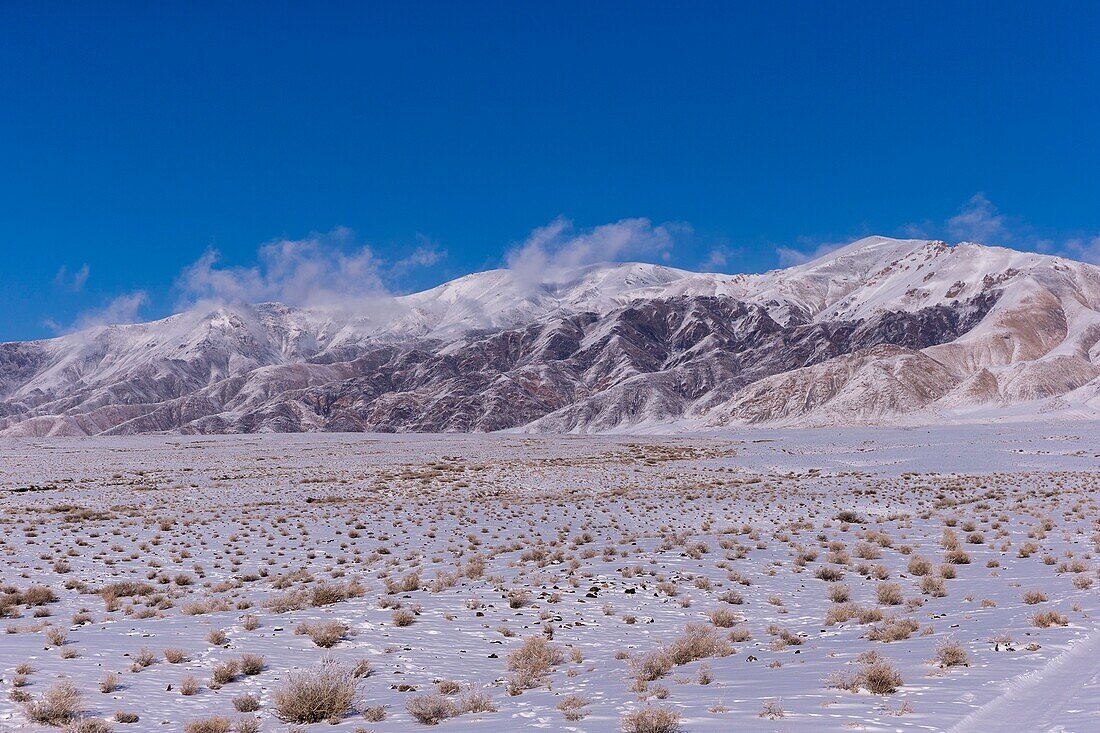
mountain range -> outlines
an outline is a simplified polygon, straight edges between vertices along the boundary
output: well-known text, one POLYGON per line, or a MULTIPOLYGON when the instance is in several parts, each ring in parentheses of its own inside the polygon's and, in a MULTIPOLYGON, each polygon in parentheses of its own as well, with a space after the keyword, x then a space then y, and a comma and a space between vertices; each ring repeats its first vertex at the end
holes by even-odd
POLYGON ((323 308, 293 308, 276 302, 199 308, 148 323, 96 327, 51 339, 0 344, 0 436, 326 431, 487 431, 570 432, 702 430, 754 425, 805 426, 899 424, 1095 416, 1100 409, 1100 268, 1068 259, 977 244, 868 237, 799 266, 758 274, 697 273, 651 264, 596 264, 538 279, 508 268, 472 274, 423 292, 323 308))

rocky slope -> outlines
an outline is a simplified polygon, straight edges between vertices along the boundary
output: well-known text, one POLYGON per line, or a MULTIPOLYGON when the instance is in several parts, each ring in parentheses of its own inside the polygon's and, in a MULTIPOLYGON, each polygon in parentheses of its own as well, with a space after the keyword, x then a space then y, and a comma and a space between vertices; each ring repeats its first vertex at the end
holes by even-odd
POLYGON ((297 310, 273 303, 188 312, 150 323, 98 328, 45 341, 0 344, 0 435, 30 436, 157 432, 346 431, 603 431, 649 429, 701 429, 750 424, 814 425, 988 419, 1004 416, 1083 416, 1100 408, 1100 269, 1070 260, 985 246, 875 237, 861 240, 805 265, 758 275, 705 274, 641 264, 591 266, 553 282, 530 282, 509 269, 473 274, 420 293, 340 311, 297 310))

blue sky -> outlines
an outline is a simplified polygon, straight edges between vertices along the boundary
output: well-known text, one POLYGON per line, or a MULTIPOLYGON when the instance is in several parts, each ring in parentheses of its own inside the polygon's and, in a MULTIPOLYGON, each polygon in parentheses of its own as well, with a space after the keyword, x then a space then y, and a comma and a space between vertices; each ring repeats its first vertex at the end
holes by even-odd
POLYGON ((1100 5, 1085 3, 524 3, 25 3, 5 3, 0 15, 0 340, 43 337, 93 321, 159 317, 206 295, 295 296, 317 281, 403 293, 468 272, 507 264, 536 231, 552 254, 587 244, 586 257, 641 258, 691 268, 757 272, 794 261, 822 246, 872 233, 987 239, 994 243, 1100 259, 1100 51, 1100 5))

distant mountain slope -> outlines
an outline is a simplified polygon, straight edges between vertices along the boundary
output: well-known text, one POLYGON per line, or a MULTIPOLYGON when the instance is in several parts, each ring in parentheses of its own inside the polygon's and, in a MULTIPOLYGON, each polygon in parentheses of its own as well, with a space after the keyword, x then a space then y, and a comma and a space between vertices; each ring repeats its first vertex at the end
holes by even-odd
POLYGON ((298 310, 272 302, 188 312, 150 323, 96 328, 50 340, 0 344, 0 435, 33 436, 174 431, 199 433, 322 430, 420 431, 705 429, 748 424, 812 425, 986 419, 1006 415, 1083 416, 1100 408, 1100 269, 1066 259, 979 245, 873 237, 853 243, 804 265, 757 275, 694 273, 645 263, 583 267, 551 282, 531 282, 509 269, 476 273, 426 291, 342 311, 298 310))

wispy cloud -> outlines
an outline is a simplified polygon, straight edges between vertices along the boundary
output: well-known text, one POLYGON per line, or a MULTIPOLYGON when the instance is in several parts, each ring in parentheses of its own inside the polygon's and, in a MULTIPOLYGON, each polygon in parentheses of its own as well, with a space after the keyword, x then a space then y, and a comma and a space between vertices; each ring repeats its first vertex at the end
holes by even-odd
POLYGON ((1067 240, 1062 248, 1064 255, 1069 257, 1093 264, 1100 264, 1100 234, 1092 237, 1078 237, 1067 240))
POLYGON ((54 283, 59 287, 75 292, 82 292, 90 274, 90 266, 85 263, 74 272, 70 273, 66 265, 62 265, 57 272, 54 278, 54 283))
POLYGON ((142 320, 141 311, 149 301, 148 293, 142 289, 113 297, 101 305, 84 311, 71 324, 63 324, 51 319, 45 321, 45 326, 59 335, 102 326, 137 323, 142 320))
POLYGON ((250 266, 226 266, 221 264, 221 254, 215 249, 209 249, 196 261, 185 268, 176 281, 175 286, 180 295, 178 305, 185 309, 202 302, 230 302, 249 303, 276 301, 298 307, 338 307, 352 302, 389 296, 381 274, 383 264, 367 245, 355 246, 353 232, 343 227, 323 234, 314 234, 302 239, 279 239, 261 246, 257 253, 257 264, 250 266))
POLYGON ((522 279, 532 282, 553 282, 569 271, 582 266, 603 262, 612 262, 646 259, 668 260, 677 237, 689 234, 691 228, 680 224, 666 224, 655 226, 646 218, 623 219, 617 222, 579 231, 566 218, 558 218, 546 226, 535 229, 523 243, 509 250, 505 258, 507 266, 522 279))
POLYGON ((782 246, 776 247, 777 256, 781 267, 789 267, 804 264, 845 246, 848 242, 824 242, 801 248, 797 248, 782 246))
POLYGON ((400 278, 415 269, 434 266, 447 257, 447 251, 424 235, 417 235, 419 244, 410 254, 395 261, 388 268, 388 274, 394 278, 400 278))
POLYGON ((958 214, 950 218, 946 223, 947 231, 953 239, 989 244, 1002 244, 1013 237, 1006 227, 1005 218, 982 192, 978 192, 960 210, 958 214))

